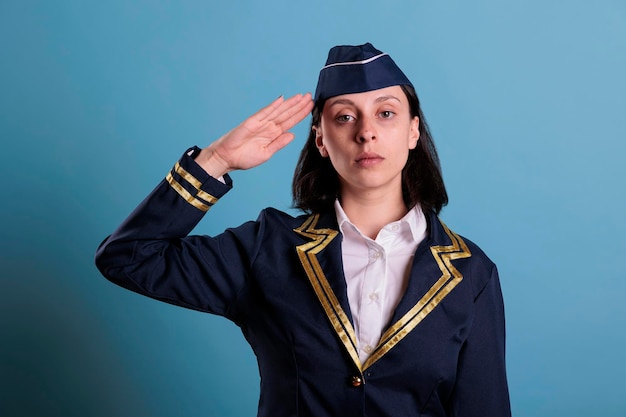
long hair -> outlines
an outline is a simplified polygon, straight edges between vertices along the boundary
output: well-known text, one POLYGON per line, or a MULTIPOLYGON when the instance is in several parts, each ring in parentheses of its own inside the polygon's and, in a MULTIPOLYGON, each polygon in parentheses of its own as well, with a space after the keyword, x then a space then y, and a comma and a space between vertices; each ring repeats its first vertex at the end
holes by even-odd
MULTIPOLYGON (((403 85, 402 88, 409 102, 411 117, 418 116, 420 137, 415 148, 409 151, 408 159, 402 173, 402 187, 403 199, 408 209, 420 203, 422 210, 426 213, 433 211, 438 214, 448 202, 448 198, 443 179, 438 155, 420 106, 419 100, 415 91, 411 86, 403 85)), ((321 157, 315 143, 315 133, 312 128, 308 138, 301 152, 294 174, 292 185, 293 206, 309 213, 317 213, 331 209, 340 192, 338 176, 329 158, 321 157)), ((318 102, 312 112, 311 127, 320 125, 324 102, 318 102)))

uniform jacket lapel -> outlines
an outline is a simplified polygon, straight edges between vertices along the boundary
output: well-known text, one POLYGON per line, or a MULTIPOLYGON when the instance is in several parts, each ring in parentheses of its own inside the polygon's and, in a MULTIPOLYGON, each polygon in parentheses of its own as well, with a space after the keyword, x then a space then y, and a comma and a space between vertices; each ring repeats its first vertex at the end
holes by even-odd
POLYGON ((296 246, 296 251, 313 289, 334 331, 359 371, 362 367, 357 352, 357 343, 347 296, 347 289, 342 265, 341 242, 341 235, 338 231, 336 218, 332 212, 311 215, 303 224, 293 231, 306 238, 304 243, 296 246))
POLYGON ((456 286, 464 278, 452 263, 453 260, 470 257, 471 253, 462 239, 451 231, 432 213, 427 218, 429 222, 429 230, 428 237, 418 248, 414 257, 407 289, 395 311, 389 326, 384 332, 380 342, 365 363, 361 363, 358 356, 357 344, 348 301, 346 284, 342 266, 341 239, 334 213, 310 216, 295 232, 306 238, 304 243, 295 247, 305 272, 334 330, 358 369, 362 372, 380 359, 414 329, 456 286))

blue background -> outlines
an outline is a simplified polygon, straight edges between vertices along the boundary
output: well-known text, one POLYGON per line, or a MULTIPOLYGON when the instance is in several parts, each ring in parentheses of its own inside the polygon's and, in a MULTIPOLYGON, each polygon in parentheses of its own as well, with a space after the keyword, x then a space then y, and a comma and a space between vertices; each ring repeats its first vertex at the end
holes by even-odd
MULTIPOLYGON (((624 389, 626 329, 625 219, 626 6, 623 0, 573 1, 329 1, 325 2, 265 1, 17 1, 0 1, 0 168, 2 176, 0 263, 0 416, 254 416, 259 382, 254 357, 237 328, 223 319, 162 304, 123 290, 101 278, 92 263, 95 248, 159 181, 188 146, 208 144, 276 96, 312 90, 331 45, 369 42, 390 53, 416 86, 439 150, 451 201, 441 216, 453 229, 477 242, 499 265, 507 311, 509 379, 514 416, 626 416, 624 389)), ((234 173, 236 188, 211 211, 217 224, 201 223, 195 231, 211 234, 253 218, 266 205, 289 210, 291 174, 308 129, 308 120, 294 129, 298 139, 267 164, 251 172, 234 173)))

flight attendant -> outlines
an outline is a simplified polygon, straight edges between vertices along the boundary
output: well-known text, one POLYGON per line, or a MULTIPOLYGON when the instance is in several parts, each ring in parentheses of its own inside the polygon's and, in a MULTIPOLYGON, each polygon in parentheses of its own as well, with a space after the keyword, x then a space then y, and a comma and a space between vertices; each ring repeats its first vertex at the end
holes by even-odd
MULTIPOLYGON (((448 200, 434 143, 431 137, 413 85, 388 54, 368 45, 333 47, 321 72, 315 93, 277 99, 204 149, 190 147, 153 191, 98 249, 95 262, 104 276, 118 285, 161 301, 224 316, 239 326, 258 358, 261 386, 258 417, 298 417, 511 416, 505 368, 505 328, 502 296, 496 266, 475 244, 451 230, 437 216, 448 200), (258 218, 212 237, 188 235, 209 209, 234 187, 229 172, 250 169, 263 163, 295 138, 290 129, 312 112, 311 131, 299 158, 293 181, 293 204, 303 212, 295 217, 270 207, 262 211, 258 218)), ((207 221, 224 222, 209 215, 207 221)))

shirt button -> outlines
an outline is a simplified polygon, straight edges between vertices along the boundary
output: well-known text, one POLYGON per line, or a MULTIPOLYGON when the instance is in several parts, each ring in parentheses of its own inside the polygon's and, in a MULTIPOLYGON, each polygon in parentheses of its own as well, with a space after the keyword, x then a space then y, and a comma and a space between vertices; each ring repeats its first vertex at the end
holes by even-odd
POLYGON ((367 344, 369 345, 366 345, 363 349, 367 354, 371 353, 373 349, 371 345, 367 344))
POLYGON ((391 230, 395 232, 397 232, 399 229, 399 225, 395 224, 393 226, 392 224, 391 230))
POLYGON ((359 376, 352 376, 350 379, 350 384, 354 387, 358 387, 362 385, 363 383, 363 379, 359 376))
POLYGON ((374 292, 370 294, 369 297, 370 300, 375 302, 376 301, 379 299, 379 296, 377 292, 374 292))

